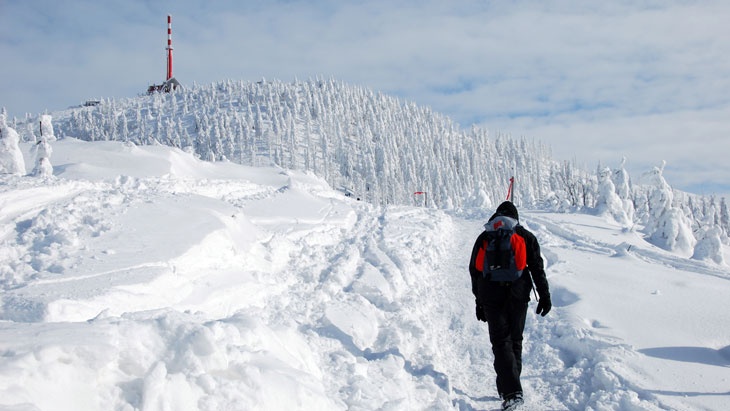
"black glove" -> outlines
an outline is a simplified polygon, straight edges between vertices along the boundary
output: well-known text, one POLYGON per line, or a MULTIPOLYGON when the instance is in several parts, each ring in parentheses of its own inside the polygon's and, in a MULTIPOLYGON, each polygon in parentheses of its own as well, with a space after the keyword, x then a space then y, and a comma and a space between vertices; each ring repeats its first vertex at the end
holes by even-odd
POLYGON ((544 317, 544 316, 548 314, 552 307, 551 299, 549 294, 546 294, 541 296, 538 302, 536 313, 544 317))
POLYGON ((487 322, 487 318, 485 312, 484 313, 484 308, 478 300, 476 302, 476 316, 479 321, 487 322))

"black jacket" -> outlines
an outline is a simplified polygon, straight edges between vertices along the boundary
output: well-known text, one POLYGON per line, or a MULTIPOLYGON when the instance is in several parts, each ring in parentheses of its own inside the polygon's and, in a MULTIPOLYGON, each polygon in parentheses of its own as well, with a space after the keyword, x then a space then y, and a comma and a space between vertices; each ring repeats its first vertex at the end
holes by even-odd
POLYGON ((475 241, 471 255, 469 266, 472 284, 472 291, 478 301, 487 302, 496 293, 503 293, 508 291, 515 300, 529 302, 533 281, 540 298, 549 297, 549 287, 544 269, 544 263, 540 253, 540 246, 534 235, 520 224, 516 229, 517 234, 524 238, 526 247, 527 266, 521 277, 507 286, 484 279, 481 271, 476 268, 476 258, 485 240, 486 232, 482 232, 475 241))

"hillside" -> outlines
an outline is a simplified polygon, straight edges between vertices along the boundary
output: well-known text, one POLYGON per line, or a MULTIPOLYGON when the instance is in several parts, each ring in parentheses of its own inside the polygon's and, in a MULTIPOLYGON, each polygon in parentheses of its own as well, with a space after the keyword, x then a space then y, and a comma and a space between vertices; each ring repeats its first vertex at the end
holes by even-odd
MULTIPOLYGON (((67 138, 54 143, 54 178, 1 175, 0 196, 2 229, 0 339, 0 410, 147 410, 294 409, 349 410, 398 409, 474 410, 498 408, 486 327, 475 319, 466 265, 471 245, 486 215, 464 218, 436 209, 406 206, 381 207, 345 197, 315 175, 273 167, 248 167, 225 162, 206 163, 182 151, 162 146, 136 146, 114 142, 85 142, 67 138)), ((727 389, 728 348, 730 273, 725 267, 684 258, 650 245, 636 232, 626 231, 606 217, 557 213, 523 208, 522 221, 541 241, 556 308, 545 318, 534 315, 534 301, 527 316, 524 375, 528 405, 538 410, 723 410, 730 399, 727 389)), ((30 164, 30 144, 21 145, 30 164)))
MULTIPOLYGON (((547 148, 539 143, 497 135, 490 135, 486 130, 475 128, 465 132, 446 117, 430 110, 365 88, 347 85, 333 80, 311 80, 288 83, 277 81, 241 82, 228 81, 204 86, 190 86, 170 94, 156 94, 123 100, 103 99, 99 105, 72 109, 54 114, 54 126, 57 137, 72 137, 90 141, 128 141, 139 145, 162 144, 194 152, 203 160, 216 161, 226 159, 239 164, 257 166, 275 164, 287 169, 311 171, 325 179, 332 187, 340 188, 374 204, 424 204, 424 198, 412 195, 415 191, 428 192, 428 201, 437 208, 458 208, 505 196, 510 176, 518 176, 517 194, 528 203, 538 202, 550 192, 551 170, 556 167, 547 148)), ((27 141, 33 141, 37 122, 32 118, 27 124, 15 127, 27 141)))

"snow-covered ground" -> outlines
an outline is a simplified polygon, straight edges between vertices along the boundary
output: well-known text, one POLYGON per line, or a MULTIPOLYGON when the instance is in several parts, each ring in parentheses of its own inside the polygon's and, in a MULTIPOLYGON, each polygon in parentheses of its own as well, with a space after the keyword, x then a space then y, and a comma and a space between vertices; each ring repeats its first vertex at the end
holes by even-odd
MULTIPOLYGON (((483 224, 482 218, 463 218, 432 209, 399 206, 383 209, 345 197, 314 176, 286 170, 202 162, 181 151, 161 146, 138 147, 122 144, 65 139, 53 143, 54 178, 0 176, 0 410, 461 410, 498 409, 486 324, 476 321, 466 266, 472 244, 483 224)), ((541 240, 555 308, 545 319, 528 313, 523 376, 528 408, 538 410, 725 410, 730 402, 730 269, 670 254, 646 243, 641 236, 601 217, 521 210, 522 221, 541 240)), ((27 164, 33 164, 29 146, 23 145, 27 164)))

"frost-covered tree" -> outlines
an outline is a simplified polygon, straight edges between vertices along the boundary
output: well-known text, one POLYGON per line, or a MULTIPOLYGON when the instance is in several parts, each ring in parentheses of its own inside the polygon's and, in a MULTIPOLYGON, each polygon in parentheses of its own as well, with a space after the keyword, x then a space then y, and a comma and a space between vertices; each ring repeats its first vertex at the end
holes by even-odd
POLYGON ((19 175, 25 175, 25 162, 21 151, 19 147, 20 136, 17 132, 6 123, 6 114, 0 114, 0 173, 19 175))
POLYGON ((45 138, 47 142, 52 142, 56 140, 52 123, 52 116, 45 114, 40 116, 40 136, 45 138))
POLYGON ((53 175, 53 168, 50 159, 52 151, 52 147, 45 136, 42 136, 34 147, 35 153, 35 165, 31 174, 34 176, 43 177, 49 177, 53 175))
POLYGON ((664 161, 660 167, 655 167, 648 175, 651 186, 648 199, 648 216, 646 226, 646 231, 650 242, 664 249, 688 254, 692 253, 696 241, 692 233, 691 223, 681 210, 673 205, 673 193, 672 189, 663 177, 663 171, 666 164, 664 161))
POLYGON ((624 210, 629 221, 633 222, 635 214, 635 208, 632 197, 632 189, 629 175, 625 168, 626 159, 624 156, 618 169, 613 172, 613 181, 616 191, 616 193, 621 200, 624 210))
POLYGON ((40 123, 40 135, 36 144, 34 147, 35 157, 35 163, 34 168, 31 173, 31 175, 39 177, 49 177, 53 175, 53 168, 50 159, 52 152, 52 148, 50 142, 56 140, 53 130, 52 121, 52 117, 49 115, 42 115, 40 123))
MULTIPOLYGON (((545 197, 545 201, 549 207, 557 211, 575 211, 595 207, 597 198, 597 182, 595 176, 591 176, 583 170, 577 167, 574 162, 565 161, 561 164, 553 163, 550 170, 549 183, 550 192, 545 197)), ((534 184, 540 184, 539 180, 534 184)))
POLYGON ((631 223, 624 210, 624 206, 622 201, 616 193, 616 189, 611 179, 611 169, 607 167, 600 170, 598 174, 598 190, 596 210, 599 215, 609 215, 618 223, 625 226, 631 223))
POLYGON ((722 230, 724 240, 725 244, 730 243, 730 211, 727 204, 726 199, 723 197, 720 202, 719 217, 721 230, 722 230))
POLYGON ((708 202, 703 201, 702 212, 703 216, 701 221, 698 221, 698 225, 696 238, 698 239, 692 258, 699 260, 711 261, 720 264, 724 264, 724 260, 722 242, 722 229, 720 223, 720 214, 715 204, 713 197, 708 202))

